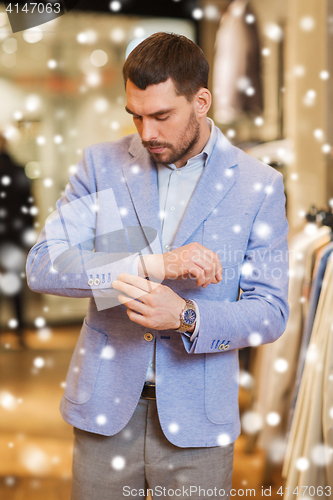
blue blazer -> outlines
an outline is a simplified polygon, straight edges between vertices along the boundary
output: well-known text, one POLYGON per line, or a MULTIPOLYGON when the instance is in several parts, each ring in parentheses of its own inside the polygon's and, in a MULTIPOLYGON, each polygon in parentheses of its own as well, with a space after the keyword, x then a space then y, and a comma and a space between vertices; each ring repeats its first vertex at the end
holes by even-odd
POLYGON ((287 293, 288 285, 288 256, 284 190, 281 174, 232 146, 217 128, 218 138, 189 203, 174 240, 173 248, 197 242, 218 253, 223 267, 223 280, 218 284, 199 289, 192 279, 168 280, 162 282, 181 296, 196 300, 200 313, 200 332, 192 344, 187 337, 172 330, 150 330, 129 320, 125 307, 117 301, 118 292, 112 289, 112 283, 121 272, 131 272, 132 264, 140 249, 145 253, 161 253, 161 229, 156 168, 137 134, 125 137, 119 141, 99 144, 87 148, 75 174, 71 175, 63 197, 57 203, 57 210, 48 219, 35 246, 30 251, 27 262, 28 287, 37 292, 73 297, 91 297, 90 304, 69 369, 61 409, 62 417, 70 424, 86 431, 106 435, 118 433, 129 421, 139 400, 152 350, 156 343, 156 386, 158 414, 163 431, 168 440, 179 447, 209 447, 234 441, 240 433, 238 405, 238 348, 275 341, 284 331, 288 315, 287 293), (128 233, 134 226, 139 247, 133 250, 128 233))

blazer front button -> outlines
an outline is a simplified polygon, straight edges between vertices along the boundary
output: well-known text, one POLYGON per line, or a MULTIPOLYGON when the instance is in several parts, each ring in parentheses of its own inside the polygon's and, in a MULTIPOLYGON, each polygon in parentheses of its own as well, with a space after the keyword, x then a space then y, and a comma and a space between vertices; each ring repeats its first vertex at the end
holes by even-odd
POLYGON ((97 277, 94 281, 94 285, 97 286, 100 284, 100 279, 98 278, 97 277))
POLYGON ((92 278, 89 278, 87 283, 88 283, 89 286, 91 286, 95 283, 94 282, 92 278))
POLYGON ((153 340, 154 337, 153 336, 151 333, 145 333, 144 335, 144 339, 149 342, 153 340))

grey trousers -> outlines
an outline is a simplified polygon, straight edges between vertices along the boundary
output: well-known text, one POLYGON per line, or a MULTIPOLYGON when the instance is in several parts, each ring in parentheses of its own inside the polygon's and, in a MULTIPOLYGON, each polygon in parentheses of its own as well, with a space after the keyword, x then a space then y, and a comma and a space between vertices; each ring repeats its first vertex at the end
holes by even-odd
POLYGON ((195 499, 216 498, 229 499, 232 476, 234 442, 224 447, 202 448, 180 448, 170 443, 165 437, 160 426, 155 401, 141 399, 131 419, 124 429, 116 435, 108 437, 87 432, 74 428, 73 482, 71 500, 100 500, 145 499, 149 492, 153 499, 174 497, 195 499))

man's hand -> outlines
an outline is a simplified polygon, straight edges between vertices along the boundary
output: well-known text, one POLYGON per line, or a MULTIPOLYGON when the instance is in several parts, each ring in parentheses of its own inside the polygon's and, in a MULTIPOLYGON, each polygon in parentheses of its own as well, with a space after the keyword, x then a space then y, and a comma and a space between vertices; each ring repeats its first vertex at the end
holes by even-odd
POLYGON ((159 330, 176 329, 180 328, 180 314, 186 304, 185 300, 180 297, 168 287, 145 279, 137 276, 133 276, 129 274, 120 274, 117 280, 112 283, 113 288, 128 295, 119 294, 118 300, 127 306, 127 313, 130 319, 135 322, 146 327, 159 330))
POLYGON ((148 275, 153 276, 159 280, 168 279, 178 279, 195 278, 197 286, 207 287, 210 284, 218 284, 222 279, 222 266, 217 254, 199 243, 191 243, 163 254, 149 255, 143 255, 139 261, 139 276, 145 275, 141 259, 143 259, 148 275))

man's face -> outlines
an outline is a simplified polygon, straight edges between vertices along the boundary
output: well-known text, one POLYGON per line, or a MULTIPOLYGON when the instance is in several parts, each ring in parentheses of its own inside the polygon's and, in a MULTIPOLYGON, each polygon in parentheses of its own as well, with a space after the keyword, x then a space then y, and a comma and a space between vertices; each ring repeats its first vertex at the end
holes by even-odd
POLYGON ((176 94, 173 81, 169 79, 165 82, 149 86, 144 90, 139 89, 129 79, 126 84, 127 102, 126 111, 133 115, 133 120, 143 144, 148 150, 155 161, 164 164, 174 163, 178 168, 184 165, 188 159, 198 153, 195 149, 200 136, 200 129, 198 120, 196 116, 194 101, 190 102, 185 97, 176 94))

